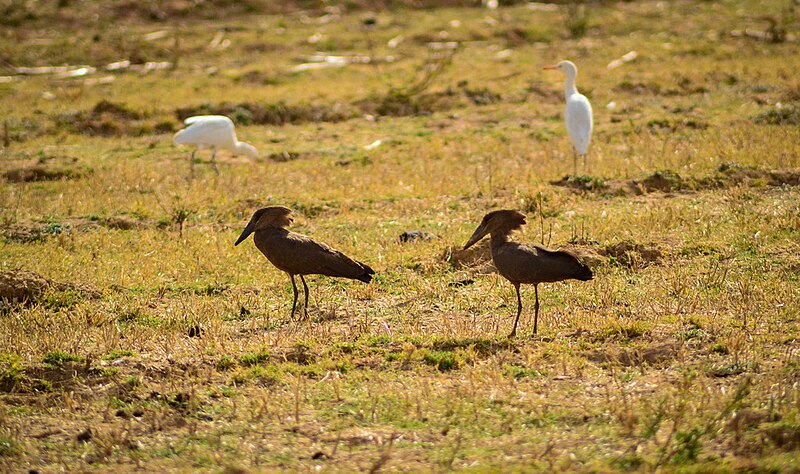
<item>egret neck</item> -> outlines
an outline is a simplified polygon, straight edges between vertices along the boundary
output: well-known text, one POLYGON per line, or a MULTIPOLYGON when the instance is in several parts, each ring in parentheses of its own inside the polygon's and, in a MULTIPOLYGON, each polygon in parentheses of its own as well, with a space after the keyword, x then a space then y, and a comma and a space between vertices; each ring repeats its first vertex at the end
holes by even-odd
POLYGON ((565 96, 567 100, 573 95, 578 93, 578 92, 575 86, 576 75, 577 73, 574 69, 570 68, 565 68, 566 79, 565 88, 565 96))

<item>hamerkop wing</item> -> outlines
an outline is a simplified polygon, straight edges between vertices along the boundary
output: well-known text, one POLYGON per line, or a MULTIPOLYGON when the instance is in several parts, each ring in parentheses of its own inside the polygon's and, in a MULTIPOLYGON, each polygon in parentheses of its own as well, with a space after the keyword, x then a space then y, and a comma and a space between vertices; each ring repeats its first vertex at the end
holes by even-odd
POLYGON ((367 265, 356 261, 323 243, 315 241, 304 235, 280 229, 271 229, 261 232, 257 232, 255 236, 256 247, 278 268, 288 273, 297 275, 320 274, 335 277, 341 277, 359 280, 365 282, 371 281, 374 270, 367 265))
POLYGON ((562 281, 568 279, 588 280, 592 278, 592 273, 587 266, 581 264, 575 255, 570 252, 562 250, 552 250, 536 245, 515 242, 511 241, 497 247, 493 253, 493 260, 501 274, 512 282, 531 284, 562 281))

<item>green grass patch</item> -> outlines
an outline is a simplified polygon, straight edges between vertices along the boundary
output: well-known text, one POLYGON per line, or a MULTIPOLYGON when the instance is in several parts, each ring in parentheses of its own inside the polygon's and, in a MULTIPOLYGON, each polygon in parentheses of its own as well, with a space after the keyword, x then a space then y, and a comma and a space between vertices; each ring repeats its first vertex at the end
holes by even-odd
POLYGON ((422 355, 422 360, 428 365, 436 367, 441 372, 447 372, 459 368, 459 363, 458 359, 454 353, 449 351, 444 351, 421 349, 420 351, 422 355))
POLYGON ((55 368, 57 368, 67 362, 80 362, 84 360, 81 356, 60 351, 56 351, 54 352, 50 352, 45 355, 43 359, 43 363, 48 366, 55 368))

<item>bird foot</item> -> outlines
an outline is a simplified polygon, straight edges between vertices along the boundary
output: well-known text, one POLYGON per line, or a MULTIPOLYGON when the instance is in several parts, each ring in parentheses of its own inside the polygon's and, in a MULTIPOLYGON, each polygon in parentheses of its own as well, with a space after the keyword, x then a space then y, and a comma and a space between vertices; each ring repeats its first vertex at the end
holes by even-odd
POLYGON ((516 332, 515 330, 511 332, 508 337, 510 339, 514 339, 516 336, 516 332))

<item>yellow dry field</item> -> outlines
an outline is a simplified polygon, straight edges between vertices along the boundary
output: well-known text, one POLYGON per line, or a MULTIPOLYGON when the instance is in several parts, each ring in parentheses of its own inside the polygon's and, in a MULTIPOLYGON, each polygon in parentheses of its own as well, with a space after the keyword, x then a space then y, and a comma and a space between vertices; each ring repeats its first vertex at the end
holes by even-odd
POLYGON ((495 10, 462 2, 411 1, 348 2, 184 1, 0 1, 0 463, 9 472, 379 472, 541 472, 797 472, 800 438, 800 7, 789 1, 652 1, 501 5, 495 10), (573 250, 594 269, 595 279, 540 285, 539 333, 533 334, 533 288, 523 285, 523 311, 517 338, 508 338, 517 306, 513 286, 491 270, 486 243, 469 253, 459 251, 487 211, 505 207, 527 213, 528 225, 513 238, 573 250), (250 240, 232 245, 254 211, 267 205, 285 205, 296 211, 291 229, 327 243, 377 270, 371 284, 311 275, 308 319, 290 319, 292 289, 288 276, 270 265, 250 240), (220 151, 216 175, 208 151, 199 151, 190 177, 190 148, 173 146, 172 136, 187 115, 225 113, 237 123, 237 135, 260 151, 258 160, 220 151), (541 67, 568 58, 579 66, 578 87, 593 103, 595 129, 586 166, 573 173, 571 144, 564 127, 564 75, 541 67), (434 237, 404 243, 398 236, 415 229, 434 237))

